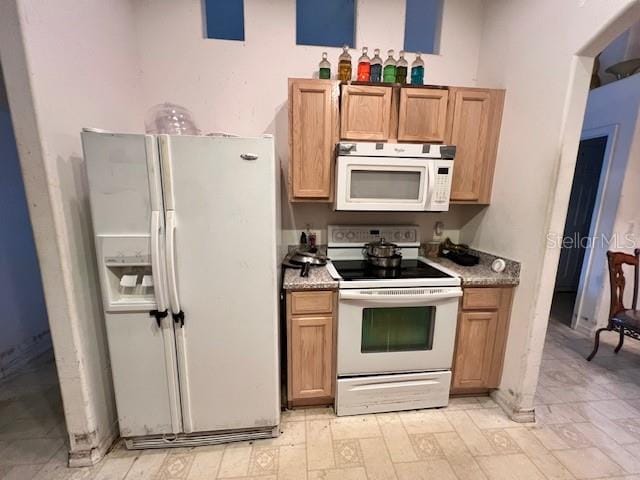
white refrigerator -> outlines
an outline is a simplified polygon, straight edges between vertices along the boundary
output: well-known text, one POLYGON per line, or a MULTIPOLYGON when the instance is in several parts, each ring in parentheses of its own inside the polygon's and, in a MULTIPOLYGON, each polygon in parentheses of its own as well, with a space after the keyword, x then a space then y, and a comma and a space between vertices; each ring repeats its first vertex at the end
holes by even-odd
POLYGON ((192 445, 277 436, 280 416, 278 345, 278 290, 277 251, 279 240, 279 186, 272 138, 223 138, 188 136, 117 134, 86 130, 81 133, 88 177, 97 258, 120 431, 130 449, 192 445))

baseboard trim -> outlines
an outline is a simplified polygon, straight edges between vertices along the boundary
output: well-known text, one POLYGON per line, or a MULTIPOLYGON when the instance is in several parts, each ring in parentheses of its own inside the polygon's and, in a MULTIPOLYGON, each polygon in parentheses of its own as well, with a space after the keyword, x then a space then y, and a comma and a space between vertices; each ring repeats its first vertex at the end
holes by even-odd
POLYGON ((507 396, 502 390, 498 389, 490 393, 491 398, 497 403, 512 421, 520 423, 535 423, 535 408, 527 409, 522 409, 514 406, 511 397, 507 396))
POLYGON ((68 456, 68 466, 73 468, 78 467, 89 467, 95 465, 101 461, 114 443, 119 437, 118 431, 116 429, 112 429, 112 431, 101 440, 98 446, 85 450, 69 451, 68 456))

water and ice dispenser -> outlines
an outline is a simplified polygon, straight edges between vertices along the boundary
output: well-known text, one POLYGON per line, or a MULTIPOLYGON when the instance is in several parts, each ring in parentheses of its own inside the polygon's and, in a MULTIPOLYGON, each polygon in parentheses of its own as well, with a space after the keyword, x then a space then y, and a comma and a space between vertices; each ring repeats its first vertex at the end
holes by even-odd
POLYGON ((152 309, 155 304, 154 290, 150 251, 150 238, 146 236, 98 236, 99 257, 102 262, 100 273, 103 277, 103 298, 106 311, 119 311, 126 310, 131 311, 152 309))

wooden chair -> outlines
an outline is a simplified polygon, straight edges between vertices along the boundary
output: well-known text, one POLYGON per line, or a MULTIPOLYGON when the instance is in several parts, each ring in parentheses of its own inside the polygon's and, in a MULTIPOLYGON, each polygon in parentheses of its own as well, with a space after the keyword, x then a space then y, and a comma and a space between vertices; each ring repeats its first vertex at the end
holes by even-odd
POLYGON ((636 309, 638 296, 638 287, 640 260, 640 249, 634 249, 634 255, 621 252, 608 251, 607 254, 610 280, 611 298, 608 326, 596 330, 594 349, 586 359, 591 362, 598 350, 601 331, 618 331, 620 336, 618 344, 613 352, 618 353, 622 347, 625 335, 640 340, 640 311, 636 309), (632 309, 626 309, 623 304, 624 291, 626 283, 624 273, 622 269, 623 265, 634 265, 634 283, 632 309))

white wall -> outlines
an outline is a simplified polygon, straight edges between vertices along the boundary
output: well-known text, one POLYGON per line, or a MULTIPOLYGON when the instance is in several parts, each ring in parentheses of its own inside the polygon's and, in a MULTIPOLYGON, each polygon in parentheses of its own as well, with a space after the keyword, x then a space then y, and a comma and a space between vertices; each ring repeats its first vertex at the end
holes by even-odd
POLYGON ((487 1, 479 61, 478 84, 507 89, 491 208, 482 211, 462 229, 462 238, 477 248, 498 252, 522 262, 521 281, 515 296, 501 388, 498 397, 515 411, 525 413, 532 409, 559 252, 546 249, 546 232, 562 233, 593 61, 592 57, 620 33, 640 17, 638 10, 625 12, 626 8, 639 2, 627 0, 600 2, 578 0, 556 1, 493 0, 487 1), (574 57, 580 53, 587 57, 574 57))
POLYGON ((37 0, 7 0, 0 3, 0 49, 38 252, 43 273, 45 293, 70 442, 71 461, 76 464, 91 462, 100 457, 117 433, 116 419, 96 270, 86 184, 79 133, 82 127, 98 125, 107 129, 140 130, 143 116, 138 107, 137 63, 131 6, 127 0, 104 2, 100 0, 41 2, 37 0))
MULTIPOLYGON (((317 66, 323 51, 327 51, 335 73, 339 48, 300 46, 295 45, 295 0, 269 1, 245 0, 245 42, 203 39, 201 0, 134 0, 142 80, 141 98, 145 108, 168 100, 190 108, 203 132, 224 131, 245 135, 274 134, 277 154, 284 167, 288 161, 287 77, 317 77, 317 66)), ((480 0, 447 0, 444 6, 440 55, 426 55, 426 81, 431 83, 470 86, 475 86, 481 32, 482 4, 480 0)), ((326 205, 290 205, 286 200, 286 182, 283 182, 283 242, 293 243, 307 223, 321 231, 320 244, 326 241, 326 227, 327 223, 406 222, 421 224, 424 238, 431 238, 433 222, 443 220, 446 228, 456 239, 457 231, 469 216, 478 212, 477 207, 457 206, 452 213, 433 215, 406 215, 386 214, 356 217, 334 212, 326 205)), ((368 46, 370 53, 375 48, 400 50, 403 44, 405 0, 359 0, 357 4, 356 47, 368 46)), ((352 51, 353 62, 360 55, 352 51)))
MULTIPOLYGON (((9 111, 0 104, 0 156, 2 167, 0 178, 0 265, 0 333, 0 378, 14 371, 18 367, 51 347, 48 324, 41 279, 28 212, 15 139, 9 111)), ((0 97, 3 97, 4 86, 0 80, 0 97)))
MULTIPOLYGON (((609 311, 609 280, 606 253, 608 249, 632 253, 635 246, 640 246, 640 219, 637 208, 640 200, 640 187, 637 181, 640 168, 640 139, 638 117, 640 105, 640 75, 635 75, 590 91, 583 126, 583 132, 609 130, 616 131, 608 141, 613 142, 608 171, 603 171, 602 188, 599 194, 602 199, 601 213, 594 212, 594 236, 600 239, 602 235, 616 239, 611 246, 598 241, 585 258, 585 266, 581 284, 582 299, 578 299, 578 327, 588 331, 606 325, 609 311)), ((631 286, 626 293, 631 296, 631 286)))

